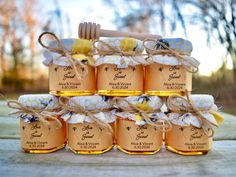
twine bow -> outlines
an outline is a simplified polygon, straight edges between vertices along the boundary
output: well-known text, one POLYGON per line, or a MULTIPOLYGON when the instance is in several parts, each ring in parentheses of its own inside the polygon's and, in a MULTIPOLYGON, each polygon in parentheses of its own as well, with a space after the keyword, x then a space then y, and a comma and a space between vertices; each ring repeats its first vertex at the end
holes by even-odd
POLYGON ((9 107, 13 109, 17 109, 17 111, 12 113, 10 113, 10 115, 21 114, 30 114, 38 118, 38 122, 39 121, 45 124, 49 127, 51 128, 51 126, 49 122, 51 120, 56 121, 58 128, 61 128, 62 126, 62 124, 58 119, 56 115, 52 113, 52 111, 46 109, 48 108, 46 108, 42 110, 35 109, 31 107, 25 106, 18 102, 19 101, 12 100, 7 102, 8 107, 9 107))
MULTIPOLYGON (((91 111, 87 110, 86 110, 81 106, 75 103, 76 106, 68 105, 69 97, 61 96, 59 99, 59 104, 64 108, 61 112, 60 114, 64 114, 68 112, 68 111, 71 112, 78 114, 82 114, 89 117, 92 121, 99 125, 101 128, 106 130, 110 133, 112 134, 113 132, 113 130, 110 124, 103 121, 95 117, 94 114, 101 112, 111 111, 109 110, 111 109, 96 109, 91 111)), ((71 117, 70 115, 69 120, 71 117)))
MULTIPOLYGON (((84 77, 88 74, 88 69, 87 65, 83 63, 83 62, 78 59, 74 59, 73 56, 75 53, 66 49, 58 38, 54 33, 48 32, 44 32, 39 36, 38 41, 42 47, 46 48, 47 49, 51 52, 54 52, 60 54, 61 56, 65 56, 75 72, 77 78, 80 79, 84 77), (45 45, 42 41, 42 39, 44 35, 49 35, 53 37, 51 38, 54 38, 57 44, 57 47, 52 47, 45 45), (83 71, 82 74, 79 71, 79 67, 78 69, 77 64, 80 65, 83 71)), ((91 65, 90 63, 89 65, 91 65)))
POLYGON ((113 101, 113 105, 119 109, 121 109, 122 112, 129 113, 137 114, 137 113, 144 119, 147 124, 153 126, 157 127, 160 131, 169 131, 172 127, 172 125, 169 120, 163 118, 159 118, 160 121, 155 122, 151 121, 151 116, 147 114, 157 112, 155 111, 145 111, 130 103, 130 102, 123 98, 119 97, 114 97, 112 101, 113 101), (124 102, 128 104, 128 106, 123 106, 119 103, 124 102))
POLYGON ((186 92, 186 98, 176 95, 169 96, 167 100, 167 105, 168 109, 173 110, 173 111, 181 114, 190 113, 194 115, 196 115, 197 118, 200 122, 203 130, 206 136, 207 135, 209 138, 214 136, 214 131, 213 127, 217 127, 217 125, 213 123, 206 119, 203 115, 205 113, 211 113, 211 111, 202 111, 197 108, 194 104, 192 100, 191 100, 187 91, 186 92), (174 104, 174 100, 176 99, 180 99, 183 103, 185 105, 184 107, 180 105, 176 104, 174 104))
MULTIPOLYGON (((98 52, 93 54, 96 55, 104 56, 109 55, 117 55, 121 56, 121 59, 120 63, 121 65, 125 63, 124 59, 122 57, 125 56, 131 57, 131 59, 137 63, 141 64, 143 64, 134 57, 139 55, 134 51, 133 50, 131 51, 126 51, 120 50, 116 47, 114 47, 105 42, 101 40, 94 40, 93 43, 93 48, 98 52), (108 50, 104 50, 97 47, 96 44, 99 43, 100 43, 108 48, 108 50)), ((141 53, 140 56, 143 56, 141 53)))
POLYGON ((191 73, 195 73, 199 71, 198 70, 199 62, 198 61, 194 59, 195 60, 188 60, 190 59, 186 58, 186 54, 182 53, 183 52, 178 52, 170 48, 162 42, 154 40, 155 39, 146 39, 143 41, 143 45, 146 50, 148 54, 148 58, 152 58, 154 54, 155 55, 164 55, 173 56, 177 58, 178 60, 183 66, 186 70, 187 71, 191 73), (151 48, 146 45, 146 42, 153 42, 161 45, 164 49, 160 50, 159 49, 157 50, 151 48))

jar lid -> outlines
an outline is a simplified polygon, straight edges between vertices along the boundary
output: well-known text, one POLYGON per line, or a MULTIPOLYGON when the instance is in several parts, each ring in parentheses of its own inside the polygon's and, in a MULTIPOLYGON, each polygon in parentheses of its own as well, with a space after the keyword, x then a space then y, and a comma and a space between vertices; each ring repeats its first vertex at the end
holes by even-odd
MULTIPOLYGON (((187 55, 190 55, 193 49, 192 44, 190 41, 182 39, 183 38, 165 38, 157 40, 157 42, 154 41, 147 41, 146 44, 147 47, 154 50, 165 50, 165 48, 159 43, 158 42, 160 42, 164 44, 171 49, 175 51, 180 52, 187 55)), ((148 53, 148 50, 147 51, 148 53)))
POLYGON ((43 110, 41 109, 51 110, 59 108, 58 99, 58 98, 52 95, 48 94, 28 94, 26 95, 22 95, 18 98, 18 102, 22 104, 24 106, 30 107, 34 109, 36 109, 43 110))
MULTIPOLYGON (((194 105, 199 111, 203 111, 216 110, 217 108, 217 107, 214 103, 214 97, 210 95, 204 94, 193 94, 189 96, 190 99, 194 105)), ((183 110, 187 108, 187 102, 184 102, 180 97, 176 97, 172 99, 171 98, 170 103, 173 105, 178 107, 182 107, 183 109, 183 110)), ((170 108, 170 110, 174 112, 176 110, 170 108)))
MULTIPOLYGON (((92 52, 92 42, 88 40, 82 39, 61 39, 60 41, 65 48, 72 53, 72 57, 75 59, 77 59, 82 61, 85 63, 87 62, 91 64, 94 64, 94 61, 92 57, 87 56, 88 54, 92 52)), ((68 61, 67 57, 55 52, 47 51, 44 52, 45 61, 44 59, 43 63, 47 66, 52 62, 57 65, 62 66, 70 66, 70 62, 68 61)), ((49 45, 51 47, 56 48, 58 47, 56 41, 52 41, 49 45)))
POLYGON ((107 39, 100 40, 104 42, 99 42, 98 41, 97 48, 103 51, 111 51, 107 45, 106 44, 110 45, 110 46, 115 48, 119 51, 127 52, 132 51, 133 51, 138 54, 138 53, 141 54, 143 52, 144 48, 142 44, 142 41, 132 38, 107 38, 107 39))
POLYGON ((122 107, 127 108, 127 110, 132 111, 133 111, 133 109, 128 105, 127 101, 138 108, 144 111, 150 112, 146 114, 150 117, 151 121, 155 122, 159 120, 158 119, 167 117, 165 115, 165 114, 160 111, 161 106, 162 108, 163 103, 160 97, 156 96, 148 96, 144 95, 140 96, 132 96, 124 98, 126 101, 119 101, 117 104, 118 110, 113 110, 113 114, 121 118, 128 119, 133 121, 138 125, 144 125, 147 123, 146 122, 138 112, 136 114, 134 109, 134 114, 126 111, 122 112, 122 107), (119 106, 120 106, 121 110, 119 110, 119 106))
POLYGON ((93 95, 91 96, 78 96, 70 98, 68 102, 69 106, 80 106, 84 108, 86 110, 90 111, 98 109, 108 109, 112 108, 111 101, 110 97, 105 96, 93 95))

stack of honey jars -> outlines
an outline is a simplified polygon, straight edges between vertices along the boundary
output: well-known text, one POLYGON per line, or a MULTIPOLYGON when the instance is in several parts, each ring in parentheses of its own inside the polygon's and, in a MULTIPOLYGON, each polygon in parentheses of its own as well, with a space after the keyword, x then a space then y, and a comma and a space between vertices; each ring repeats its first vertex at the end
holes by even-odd
POLYGON ((209 95, 190 95, 192 88, 192 74, 196 72, 199 64, 197 60, 191 57, 192 45, 190 41, 179 39, 146 40, 142 41, 131 38, 109 38, 101 40, 91 41, 79 39, 58 39, 53 33, 42 33, 39 39, 40 44, 46 49, 44 64, 49 67, 49 94, 26 95, 20 96, 18 101, 9 102, 9 106, 17 109, 16 113, 21 119, 21 143, 23 151, 34 153, 47 153, 63 148, 66 144, 72 152, 82 154, 100 154, 111 150, 114 145, 120 150, 128 154, 156 154, 164 145, 167 149, 178 154, 189 155, 206 154, 211 148, 214 127, 218 126, 223 118, 216 113, 217 107, 214 103, 214 98, 209 95), (54 39, 48 46, 42 42, 43 35, 49 35, 54 39))

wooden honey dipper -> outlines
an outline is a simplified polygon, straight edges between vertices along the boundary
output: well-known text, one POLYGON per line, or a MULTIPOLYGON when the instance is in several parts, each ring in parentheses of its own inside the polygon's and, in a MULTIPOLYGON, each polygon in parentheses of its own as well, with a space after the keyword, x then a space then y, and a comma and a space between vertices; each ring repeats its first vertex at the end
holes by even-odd
POLYGON ((143 33, 131 32, 124 32, 108 30, 101 29, 101 28, 100 24, 93 23, 89 22, 79 23, 79 31, 78 31, 80 39, 86 39, 90 40, 90 39, 94 40, 95 39, 99 39, 99 37, 128 37, 135 38, 140 40, 149 39, 158 39, 163 38, 159 35, 156 35, 143 33))

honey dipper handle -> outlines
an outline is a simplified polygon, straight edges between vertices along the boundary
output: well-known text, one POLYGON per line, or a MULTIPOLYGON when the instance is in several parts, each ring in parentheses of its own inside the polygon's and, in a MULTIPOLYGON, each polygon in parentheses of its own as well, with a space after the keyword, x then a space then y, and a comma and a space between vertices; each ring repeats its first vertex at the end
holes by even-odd
POLYGON ((128 37, 135 38, 140 40, 149 39, 160 39, 161 37, 160 35, 156 35, 143 33, 131 32, 122 32, 109 30, 105 30, 101 29, 100 32, 100 36, 105 37, 128 37))
POLYGON ((163 38, 159 35, 147 34, 143 33, 131 32, 124 32, 116 31, 101 29, 99 24, 88 22, 84 22, 86 23, 80 23, 79 25, 79 29, 78 33, 80 38, 85 39, 89 39, 87 40, 94 39, 99 39, 99 37, 128 37, 135 38, 140 40, 149 39, 158 39, 163 38))

